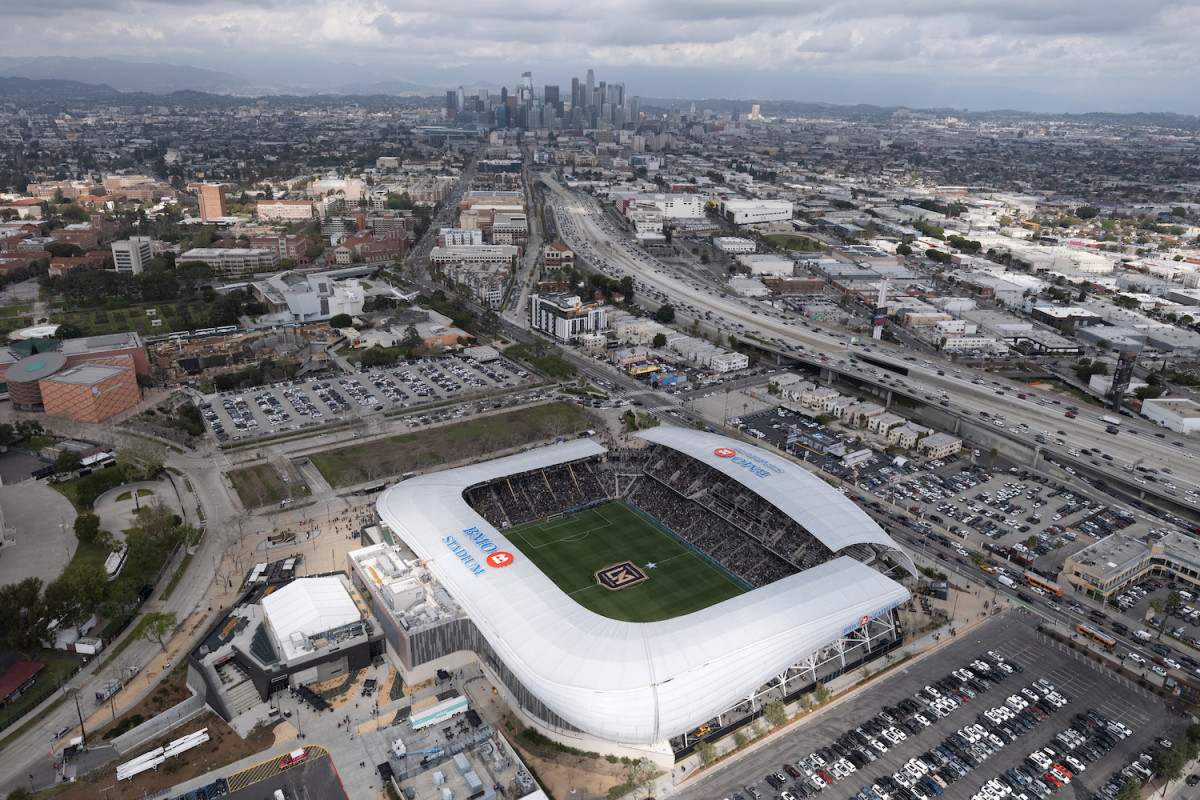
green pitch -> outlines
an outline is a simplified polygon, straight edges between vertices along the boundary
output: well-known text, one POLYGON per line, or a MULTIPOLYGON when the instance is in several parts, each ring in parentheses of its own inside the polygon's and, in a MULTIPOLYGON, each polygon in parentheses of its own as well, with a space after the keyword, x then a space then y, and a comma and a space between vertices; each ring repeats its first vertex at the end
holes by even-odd
POLYGON ((590 611, 614 619, 633 622, 650 622, 673 618, 697 611, 748 591, 747 587, 621 500, 545 522, 532 523, 506 531, 505 536, 567 594, 590 611), (624 589, 610 590, 595 583, 594 572, 619 561, 632 561, 649 579, 624 589))

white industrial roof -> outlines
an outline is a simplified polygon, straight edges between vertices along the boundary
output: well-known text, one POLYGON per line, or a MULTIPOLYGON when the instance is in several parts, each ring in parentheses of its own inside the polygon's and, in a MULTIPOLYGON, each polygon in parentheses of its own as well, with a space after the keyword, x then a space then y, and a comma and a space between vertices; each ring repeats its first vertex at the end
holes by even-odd
POLYGON ((294 633, 300 633, 306 637, 314 636, 351 623, 361 619, 361 614, 342 582, 335 577, 300 578, 261 599, 262 605, 267 618, 277 638, 282 642, 287 642, 294 633))
MULTIPOLYGON (((905 587, 852 558, 842 557, 686 616, 650 623, 621 622, 589 611, 570 598, 464 501, 463 490, 480 482, 604 453, 592 439, 585 439, 541 448, 505 458, 404 481, 385 492, 377 502, 381 517, 427 564, 522 684, 570 724, 600 738, 629 743, 655 743, 686 731, 735 705, 772 677, 858 626, 862 617, 880 615, 909 597, 905 587), (492 544, 513 559, 501 568, 486 563, 492 544)), ((803 469, 772 455, 773 462, 787 466, 782 480, 800 495, 762 494, 788 513, 803 513, 832 549, 863 540, 896 547, 878 527, 873 533, 848 509, 853 504, 815 478, 805 482, 803 469)), ((663 444, 698 454, 731 444, 728 439, 700 432, 660 432, 663 444)))

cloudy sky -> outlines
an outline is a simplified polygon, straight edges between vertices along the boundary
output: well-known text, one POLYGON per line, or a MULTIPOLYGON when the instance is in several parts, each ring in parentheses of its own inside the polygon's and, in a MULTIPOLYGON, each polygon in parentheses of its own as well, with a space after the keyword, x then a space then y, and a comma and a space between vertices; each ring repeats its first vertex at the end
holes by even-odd
POLYGON ((1200 74, 1200 2, 1157 0, 824 0, 605 0, 601 2, 442 0, 0 0, 6 21, 6 56, 96 56, 207 67, 251 79, 318 87, 392 79, 439 87, 482 82, 510 85, 531 69, 535 84, 564 84, 593 66, 598 79, 623 80, 630 95, 761 98, 1035 110, 1200 111, 1200 92, 1193 77, 1200 74))

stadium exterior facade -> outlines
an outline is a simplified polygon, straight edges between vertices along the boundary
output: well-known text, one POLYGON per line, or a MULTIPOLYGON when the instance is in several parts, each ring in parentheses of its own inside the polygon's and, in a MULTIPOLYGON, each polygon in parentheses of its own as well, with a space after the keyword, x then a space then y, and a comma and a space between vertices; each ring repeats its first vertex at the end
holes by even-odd
MULTIPOLYGON (((873 625, 890 632, 894 626, 891 611, 910 596, 900 583, 843 551, 869 545, 913 574, 912 560, 859 508, 816 476, 776 454, 720 436, 692 430, 657 428, 637 434, 650 442, 679 452, 728 475, 799 523, 835 554, 828 561, 699 611, 672 619, 647 623, 620 622, 589 611, 570 598, 464 500, 464 491, 474 484, 603 455, 607 452, 590 438, 548 446, 509 457, 407 480, 388 489, 378 500, 379 515, 463 612, 446 624, 418 630, 408 623, 391 626, 377 609, 393 651, 407 671, 459 651, 472 650, 513 695, 522 710, 550 731, 639 747, 655 747, 719 715, 749 698, 763 685, 782 678, 832 644, 862 635, 873 625)), ((364 569, 354 567, 355 581, 378 595, 364 569)))

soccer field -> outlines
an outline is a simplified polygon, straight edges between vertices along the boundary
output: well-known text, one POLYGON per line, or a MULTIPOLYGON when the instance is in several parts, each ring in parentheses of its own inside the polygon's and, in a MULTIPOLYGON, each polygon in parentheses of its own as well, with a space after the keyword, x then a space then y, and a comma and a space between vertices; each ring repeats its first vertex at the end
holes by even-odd
POLYGON ((746 592, 749 588, 621 500, 552 520, 528 524, 505 532, 508 539, 564 591, 584 607, 609 618, 632 622, 652 622, 688 614, 746 592), (614 591, 598 584, 593 575, 600 569, 622 561, 630 561, 646 574, 647 580, 614 591))

